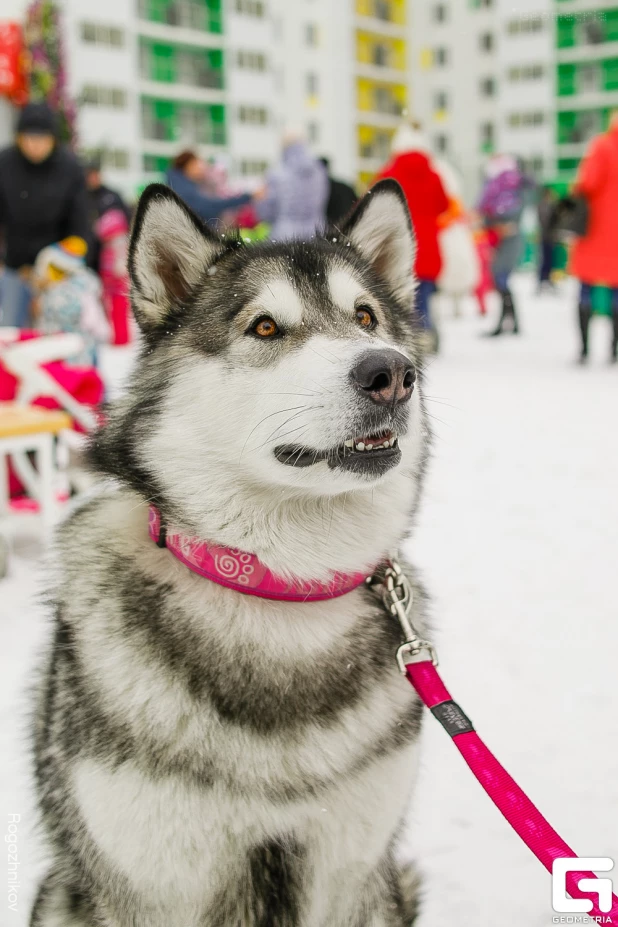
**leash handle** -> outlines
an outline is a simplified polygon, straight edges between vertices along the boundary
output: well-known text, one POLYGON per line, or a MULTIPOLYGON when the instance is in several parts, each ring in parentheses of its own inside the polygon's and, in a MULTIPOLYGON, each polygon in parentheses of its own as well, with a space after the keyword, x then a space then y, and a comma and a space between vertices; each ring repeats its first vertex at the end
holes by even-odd
MULTIPOLYGON (((487 794, 514 830, 550 873, 554 860, 561 858, 577 859, 577 855, 562 839, 479 737, 469 719, 452 698, 432 661, 424 660, 406 665, 406 676, 424 703, 446 729, 463 758, 487 794)), ((598 879, 594 873, 585 871, 571 871, 566 873, 566 887, 572 898, 592 901, 594 907, 587 913, 590 918, 598 917, 599 923, 618 925, 618 897, 612 893, 612 906, 609 912, 600 910, 600 895, 594 900, 578 887, 581 879, 598 879)))

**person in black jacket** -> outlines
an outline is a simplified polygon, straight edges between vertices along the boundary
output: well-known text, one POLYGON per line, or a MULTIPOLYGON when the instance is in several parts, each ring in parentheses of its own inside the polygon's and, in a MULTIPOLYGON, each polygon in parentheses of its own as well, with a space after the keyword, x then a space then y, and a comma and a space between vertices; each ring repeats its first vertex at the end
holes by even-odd
POLYGON ((72 235, 91 241, 87 194, 82 168, 73 154, 58 142, 55 115, 46 103, 30 103, 23 108, 17 122, 15 144, 0 152, 0 227, 4 240, 4 271, 0 284, 0 325, 28 327, 31 292, 28 279, 38 253, 45 247, 72 235))
POLYGON ((319 159, 326 168, 328 173, 329 189, 329 196, 326 209, 326 218, 330 224, 335 224, 345 218, 357 201, 358 197, 355 190, 348 184, 343 181, 333 178, 330 173, 330 163, 327 158, 323 157, 319 159))

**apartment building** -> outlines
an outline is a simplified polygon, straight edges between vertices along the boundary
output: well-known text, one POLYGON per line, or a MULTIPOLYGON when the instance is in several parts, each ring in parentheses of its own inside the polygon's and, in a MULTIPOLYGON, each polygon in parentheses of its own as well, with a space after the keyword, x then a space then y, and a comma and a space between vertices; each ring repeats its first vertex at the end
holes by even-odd
POLYGON ((555 34, 556 90, 555 141, 557 178, 565 182, 571 180, 589 139, 606 128, 612 111, 618 108, 618 7, 615 3, 584 0, 555 0, 556 25, 555 34))
POLYGON ((409 60, 408 41, 410 4, 403 0, 355 0, 354 32, 355 36, 355 60, 354 65, 357 174, 361 185, 365 185, 389 156, 393 134, 408 108, 408 82, 409 60))
POLYGON ((492 151, 504 151, 519 155, 528 171, 541 181, 566 183, 572 180, 589 138, 606 128, 612 108, 618 107, 618 5, 610 0, 483 0, 423 2, 412 3, 411 53, 412 113, 421 120, 431 139, 435 151, 449 158, 462 174, 468 198, 475 197, 486 158, 492 151))

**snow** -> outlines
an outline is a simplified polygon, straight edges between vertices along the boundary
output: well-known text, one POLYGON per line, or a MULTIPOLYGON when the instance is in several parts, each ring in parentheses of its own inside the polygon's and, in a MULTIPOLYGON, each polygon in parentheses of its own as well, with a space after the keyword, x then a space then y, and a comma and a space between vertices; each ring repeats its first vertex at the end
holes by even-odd
MULTIPOLYGON (((581 855, 618 857, 618 747, 615 738, 618 697, 615 667, 618 634, 615 586, 618 539, 618 496, 616 492, 618 369, 608 366, 609 323, 603 318, 592 327, 590 366, 578 368, 573 285, 567 281, 557 295, 534 296, 532 280, 524 275, 515 282, 524 333, 518 338, 481 339, 479 332, 492 326, 474 316, 471 304, 458 320, 443 306, 442 353, 427 366, 427 389, 436 438, 424 502, 408 551, 423 571, 431 595, 436 642, 444 679, 489 746, 567 842, 581 855)), ((547 927, 552 921, 550 878, 489 801, 440 726, 429 716, 425 724, 422 770, 407 829, 406 848, 424 871, 425 899, 419 927, 483 927, 547 927)), ((10 577, 0 583, 0 756, 0 791, 3 814, 20 813, 17 837, 20 865, 17 913, 0 914, 0 927, 26 927, 29 904, 43 863, 32 806, 26 736, 26 687, 31 683, 31 667, 45 637, 44 608, 36 597, 42 581, 41 550, 23 530, 13 552, 10 577)), ((127 368, 130 355, 110 352, 104 362, 114 385, 127 368)))

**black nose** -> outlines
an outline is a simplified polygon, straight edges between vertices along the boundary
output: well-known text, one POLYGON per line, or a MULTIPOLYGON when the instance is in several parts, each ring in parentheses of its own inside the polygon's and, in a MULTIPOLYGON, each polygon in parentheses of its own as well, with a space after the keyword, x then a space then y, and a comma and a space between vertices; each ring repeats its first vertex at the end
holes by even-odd
POLYGON ((363 355, 350 374, 352 380, 357 387, 365 393, 377 404, 394 406, 409 400, 413 390, 416 374, 414 366, 404 355, 393 349, 385 349, 371 351, 363 355))

